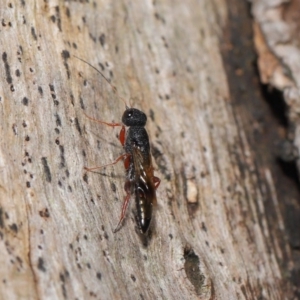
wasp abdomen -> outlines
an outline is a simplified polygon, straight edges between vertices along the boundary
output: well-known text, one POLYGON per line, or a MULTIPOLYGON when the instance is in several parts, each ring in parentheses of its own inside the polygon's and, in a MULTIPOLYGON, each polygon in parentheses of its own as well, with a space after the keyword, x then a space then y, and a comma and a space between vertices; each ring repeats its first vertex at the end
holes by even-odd
POLYGON ((145 234, 148 230, 150 225, 152 216, 153 196, 153 192, 151 188, 144 183, 140 181, 139 182, 139 183, 135 185, 135 192, 136 208, 137 212, 136 217, 138 226, 141 231, 141 232, 145 234))

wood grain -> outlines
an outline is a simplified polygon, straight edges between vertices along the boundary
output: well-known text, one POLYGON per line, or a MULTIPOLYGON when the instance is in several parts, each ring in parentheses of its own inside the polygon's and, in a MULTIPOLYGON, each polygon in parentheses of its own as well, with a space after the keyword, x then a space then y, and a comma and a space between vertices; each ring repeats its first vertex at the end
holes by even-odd
POLYGON ((271 170, 258 165, 239 115, 235 114, 223 64, 220 41, 224 26, 228 21, 226 4, 223 0, 205 1, 124 1, 64 2, 55 0, 30 2, 31 1, 2 1, 1 20, 0 147, 0 273, 0 299, 259 299, 289 299, 291 289, 281 268, 282 259, 291 260, 289 245, 281 247, 286 235, 271 170), (144 246, 135 230, 134 205, 129 208, 123 228, 114 235, 113 230, 117 224, 124 195, 124 171, 121 163, 98 173, 84 173, 83 168, 106 164, 114 160, 123 151, 117 140, 117 130, 91 122, 84 114, 101 120, 119 122, 125 106, 113 92, 110 86, 90 67, 76 59, 74 55, 86 60, 101 70, 117 89, 120 96, 148 115, 147 129, 151 140, 156 174, 162 181, 157 193, 158 205, 148 245, 144 246), (269 226, 265 204, 266 199, 271 200, 276 223, 269 226))

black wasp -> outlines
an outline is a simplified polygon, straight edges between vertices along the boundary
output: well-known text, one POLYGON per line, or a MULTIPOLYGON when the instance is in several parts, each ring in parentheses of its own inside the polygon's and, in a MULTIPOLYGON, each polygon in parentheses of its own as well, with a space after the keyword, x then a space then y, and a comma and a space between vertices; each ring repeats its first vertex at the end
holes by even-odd
MULTIPOLYGON (((123 160, 126 173, 126 179, 124 187, 126 193, 119 222, 114 232, 118 231, 121 227, 131 196, 134 194, 136 206, 136 219, 139 230, 142 234, 146 234, 150 226, 153 210, 153 206, 157 203, 156 190, 160 183, 160 179, 154 175, 154 168, 153 168, 148 134, 145 128, 147 117, 145 113, 135 108, 128 107, 123 99, 118 96, 125 104, 126 108, 122 117, 122 123, 110 123, 94 119, 85 114, 90 120, 113 127, 121 127, 119 139, 125 151, 125 152, 112 163, 98 167, 88 168, 84 170, 91 171, 111 165, 115 164, 121 160, 123 160), (127 131, 124 127, 128 127, 127 131)), ((112 88, 116 95, 118 91, 101 72, 89 63, 77 57, 76 57, 96 70, 108 83, 112 88)))

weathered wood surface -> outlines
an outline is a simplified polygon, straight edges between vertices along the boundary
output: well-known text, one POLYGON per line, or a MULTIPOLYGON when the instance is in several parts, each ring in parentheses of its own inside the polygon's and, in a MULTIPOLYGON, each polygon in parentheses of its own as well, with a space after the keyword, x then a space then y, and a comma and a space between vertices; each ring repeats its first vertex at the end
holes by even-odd
POLYGON ((291 299, 292 288, 288 281, 287 263, 293 269, 293 264, 271 170, 265 166, 258 165, 240 118, 232 108, 232 101, 222 60, 220 39, 228 21, 225 1, 97 1, 91 2, 25 1, 2 1, 0 13, 2 25, 0 33, 1 44, 0 123, 1 144, 0 153, 0 299, 291 299), (123 98, 131 99, 134 106, 144 111, 149 117, 147 128, 151 139, 156 173, 163 181, 157 192, 158 206, 148 246, 144 247, 136 232, 132 204, 123 227, 116 235, 112 232, 118 222, 124 193, 123 165, 117 165, 104 171, 105 175, 84 173, 83 167, 109 163, 122 152, 116 137, 118 131, 92 122, 84 116, 83 110, 92 117, 109 121, 119 121, 125 105, 115 96, 110 87, 93 69, 72 56, 82 57, 99 68, 110 78, 123 98), (273 224, 266 217, 269 208, 264 205, 271 205, 273 224))
POLYGON ((299 36, 300 20, 300 0, 268 0, 260 1, 252 0, 252 12, 254 19, 254 33, 255 43, 258 54, 258 65, 262 82, 278 89, 283 92, 284 97, 287 107, 287 114, 289 122, 290 131, 290 135, 286 137, 288 142, 290 142, 290 147, 284 146, 282 156, 288 160, 296 159, 298 170, 300 169, 300 158, 299 154, 300 150, 300 120, 299 116, 300 106, 300 40, 299 36))

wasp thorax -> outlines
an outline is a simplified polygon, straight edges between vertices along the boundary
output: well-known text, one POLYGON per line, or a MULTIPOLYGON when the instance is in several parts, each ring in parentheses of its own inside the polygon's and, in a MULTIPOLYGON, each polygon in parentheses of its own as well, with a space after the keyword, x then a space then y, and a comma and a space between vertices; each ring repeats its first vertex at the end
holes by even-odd
POLYGON ((127 126, 145 126, 147 120, 147 116, 141 111, 137 109, 133 108, 129 108, 127 109, 126 109, 122 117, 122 122, 127 126))

